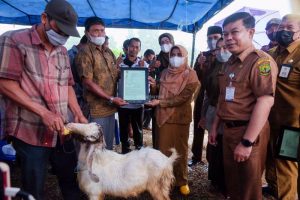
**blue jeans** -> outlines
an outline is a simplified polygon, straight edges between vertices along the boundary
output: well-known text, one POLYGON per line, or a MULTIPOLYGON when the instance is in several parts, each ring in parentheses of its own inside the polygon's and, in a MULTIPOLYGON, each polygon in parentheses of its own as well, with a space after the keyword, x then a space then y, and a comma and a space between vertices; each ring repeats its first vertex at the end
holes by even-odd
POLYGON ((103 127, 104 137, 106 145, 106 149, 111 150, 113 150, 113 146, 115 133, 115 115, 113 114, 111 115, 106 117, 98 118, 94 118, 90 117, 89 121, 91 122, 95 122, 103 127))
POLYGON ((74 171, 77 164, 77 158, 73 142, 73 140, 65 141, 64 145, 57 144, 55 148, 43 147, 30 145, 18 139, 14 138, 13 141, 13 145, 17 153, 17 156, 20 161, 21 169, 22 189, 27 192, 31 194, 38 200, 45 200, 45 194, 44 187, 48 168, 48 164, 50 163, 58 179, 59 184, 62 195, 64 200, 80 200, 80 191, 74 171))

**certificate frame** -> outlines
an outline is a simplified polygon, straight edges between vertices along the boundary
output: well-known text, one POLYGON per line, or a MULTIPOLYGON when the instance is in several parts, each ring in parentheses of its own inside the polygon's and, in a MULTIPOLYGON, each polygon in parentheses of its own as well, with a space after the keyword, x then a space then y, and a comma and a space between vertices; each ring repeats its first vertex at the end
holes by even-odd
POLYGON ((131 68, 127 67, 121 67, 120 70, 120 79, 118 85, 118 96, 124 100, 131 104, 143 104, 149 100, 149 94, 148 73, 148 68, 140 67, 131 68), (136 95, 133 93, 137 93, 136 95))
POLYGON ((300 161, 300 128, 298 128, 287 126, 282 126, 279 135, 276 145, 276 157, 280 159, 288 160, 297 162, 300 161))

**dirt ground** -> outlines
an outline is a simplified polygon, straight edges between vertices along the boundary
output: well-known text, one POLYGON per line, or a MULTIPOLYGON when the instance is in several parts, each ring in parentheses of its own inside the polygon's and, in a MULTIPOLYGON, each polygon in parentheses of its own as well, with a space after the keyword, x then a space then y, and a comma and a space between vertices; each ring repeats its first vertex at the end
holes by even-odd
MULTIPOLYGON (((208 167, 207 162, 203 160, 205 163, 201 165, 199 164, 189 169, 189 184, 191 191, 190 195, 186 197, 182 196, 178 191, 174 189, 171 193, 170 196, 172 200, 220 200, 225 199, 222 194, 221 194, 212 188, 208 179, 207 178, 207 171, 208 167)), ((62 200, 62 199, 56 178, 54 175, 49 174, 47 180, 45 188, 46 196, 46 200, 62 200)), ((16 187, 20 186, 20 171, 17 165, 15 163, 12 167, 11 171, 12 186, 16 187)), ((152 146, 151 141, 152 141, 151 136, 151 131, 144 130, 144 146, 152 146)), ((130 200, 152 200, 151 196, 147 193, 142 193, 139 197, 135 198, 130 198, 130 200)), ((115 198, 107 196, 105 199, 108 200, 122 200, 125 198, 115 198)), ((190 147, 192 143, 192 129, 191 131, 189 142, 190 147)), ((269 197, 265 197, 264 200, 271 200, 274 198, 269 197)), ((116 151, 120 152, 120 146, 116 146, 116 151)), ((83 200, 87 199, 83 194, 82 196, 83 200)), ((205 158, 205 149, 203 153, 204 154, 203 158, 205 158)), ((191 152, 189 152, 189 157, 191 157, 191 152)))

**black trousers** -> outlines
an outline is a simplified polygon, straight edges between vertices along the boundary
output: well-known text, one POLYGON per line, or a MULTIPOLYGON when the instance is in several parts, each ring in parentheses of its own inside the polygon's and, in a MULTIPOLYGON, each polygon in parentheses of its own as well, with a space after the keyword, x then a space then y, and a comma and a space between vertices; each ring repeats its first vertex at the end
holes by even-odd
POLYGON ((16 150, 17 156, 20 161, 21 169, 21 173, 22 189, 27 192, 31 194, 38 200, 45 200, 45 193, 44 188, 46 177, 48 170, 48 164, 50 163, 58 179, 60 189, 62 193, 63 199, 68 200, 79 200, 81 193, 77 181, 75 171, 77 164, 77 157, 76 152, 74 146, 73 140, 66 141, 63 145, 57 144, 55 148, 42 147, 38 146, 33 146, 23 142, 15 138, 13 140, 13 145, 16 150))
POLYGON ((144 109, 143 126, 144 128, 148 128, 150 124, 152 116, 152 108, 148 108, 144 109))
POLYGON ((194 135, 193 139, 192 148, 191 150, 193 154, 192 159, 201 161, 202 159, 203 144, 205 131, 203 128, 199 127, 198 126, 198 122, 200 121, 201 117, 201 113, 203 101, 203 97, 204 95, 202 91, 201 92, 200 90, 199 95, 195 102, 193 117, 194 121, 194 135))
POLYGON ((120 134, 120 138, 122 145, 122 150, 128 150, 130 145, 128 139, 128 126, 131 121, 131 123, 133 131, 133 134, 134 144, 136 148, 139 148, 143 146, 143 130, 142 132, 143 124, 143 107, 135 109, 123 108, 119 108, 118 110, 119 120, 120 134))

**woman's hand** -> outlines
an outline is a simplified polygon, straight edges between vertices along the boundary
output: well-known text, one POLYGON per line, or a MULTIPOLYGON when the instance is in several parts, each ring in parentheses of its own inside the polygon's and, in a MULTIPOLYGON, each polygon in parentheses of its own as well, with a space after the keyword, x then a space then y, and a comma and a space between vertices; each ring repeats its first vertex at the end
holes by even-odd
POLYGON ((156 99, 154 99, 144 104, 147 106, 152 107, 156 107, 158 104, 159 106, 160 100, 156 99))
POLYGON ((149 84, 153 86, 157 84, 156 83, 155 79, 150 76, 148 76, 148 78, 149 84))

